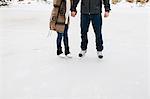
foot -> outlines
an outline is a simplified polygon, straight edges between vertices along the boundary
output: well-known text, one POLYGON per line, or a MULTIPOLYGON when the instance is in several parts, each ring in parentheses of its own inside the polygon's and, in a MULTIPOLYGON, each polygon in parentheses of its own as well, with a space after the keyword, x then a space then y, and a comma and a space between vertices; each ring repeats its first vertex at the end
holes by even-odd
POLYGON ((97 51, 97 54, 98 58, 102 59, 103 57, 102 51, 97 51))
POLYGON ((65 55, 70 54, 69 47, 65 47, 65 55))
POLYGON ((81 50, 79 54, 79 57, 81 57, 85 56, 85 52, 86 54, 87 50, 81 50))
POLYGON ((58 55, 60 58, 65 58, 65 55, 62 53, 58 55))
POLYGON ((62 58, 65 58, 65 56, 61 49, 58 49, 57 51, 57 55, 62 58))
POLYGON ((70 53, 66 55, 66 57, 71 58, 72 58, 72 57, 71 53, 70 53))
POLYGON ((63 53, 61 48, 58 48, 57 51, 57 55, 59 55, 63 53))

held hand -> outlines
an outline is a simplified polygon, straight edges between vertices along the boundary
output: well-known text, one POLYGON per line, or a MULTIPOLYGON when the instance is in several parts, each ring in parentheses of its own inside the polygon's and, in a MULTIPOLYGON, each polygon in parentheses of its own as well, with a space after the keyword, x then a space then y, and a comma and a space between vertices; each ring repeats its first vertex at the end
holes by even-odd
POLYGON ((52 28, 50 29, 55 30, 56 28, 56 26, 54 25, 50 27, 52 28))
POLYGON ((76 12, 74 11, 72 11, 71 14, 72 17, 75 17, 76 16, 76 12))
POLYGON ((105 18, 109 16, 109 12, 106 11, 104 14, 104 16, 105 18))

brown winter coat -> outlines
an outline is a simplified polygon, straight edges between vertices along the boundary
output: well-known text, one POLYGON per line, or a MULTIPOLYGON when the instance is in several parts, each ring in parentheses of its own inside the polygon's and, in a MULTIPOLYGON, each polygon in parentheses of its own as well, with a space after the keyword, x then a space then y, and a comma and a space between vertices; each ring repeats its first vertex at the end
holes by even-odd
MULTIPOLYGON (((65 19, 66 21, 65 17, 66 9, 66 5, 65 0, 53 0, 53 8, 51 14, 50 23, 49 21, 49 26, 50 30, 53 30, 57 32, 64 32, 65 26, 65 19)), ((72 4, 72 0, 71 0, 71 4, 72 4)), ((68 19, 68 23, 69 25, 69 21, 68 19)))

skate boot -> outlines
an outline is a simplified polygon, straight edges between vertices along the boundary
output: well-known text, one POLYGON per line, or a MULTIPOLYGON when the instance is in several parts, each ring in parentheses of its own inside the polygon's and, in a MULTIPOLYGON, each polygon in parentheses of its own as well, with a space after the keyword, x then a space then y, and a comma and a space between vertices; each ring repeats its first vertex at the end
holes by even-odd
POLYGON ((68 48, 65 48, 65 53, 66 57, 71 58, 72 58, 72 56, 69 50, 69 46, 68 48))
POLYGON ((65 58, 65 55, 63 53, 61 48, 58 48, 57 51, 57 55, 62 58, 65 58))
POLYGON ((103 57, 102 51, 97 51, 97 54, 98 58, 102 59, 103 57))
POLYGON ((81 57, 85 56, 85 52, 86 54, 87 50, 81 50, 79 54, 79 57, 81 57))

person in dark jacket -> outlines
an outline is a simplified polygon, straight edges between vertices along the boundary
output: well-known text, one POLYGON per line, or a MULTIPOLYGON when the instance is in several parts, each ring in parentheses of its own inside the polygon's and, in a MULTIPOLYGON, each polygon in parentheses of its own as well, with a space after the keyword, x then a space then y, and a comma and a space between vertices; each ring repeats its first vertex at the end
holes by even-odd
MULTIPOLYGON (((97 54, 100 59, 103 58, 102 52, 103 48, 103 42, 101 30, 102 28, 102 15, 101 17, 102 9, 102 4, 104 4, 105 11, 104 16, 104 17, 108 17, 109 15, 110 9, 110 5, 109 0, 81 0, 81 27, 80 25, 81 31, 81 52, 79 53, 79 57, 83 57, 87 51, 88 40, 87 35, 88 30, 90 22, 91 20, 92 24, 95 34, 96 40, 96 44, 97 54)), ((77 12, 76 8, 80 0, 73 0, 73 5, 71 7, 71 14, 74 18, 77 13, 77 12)))

